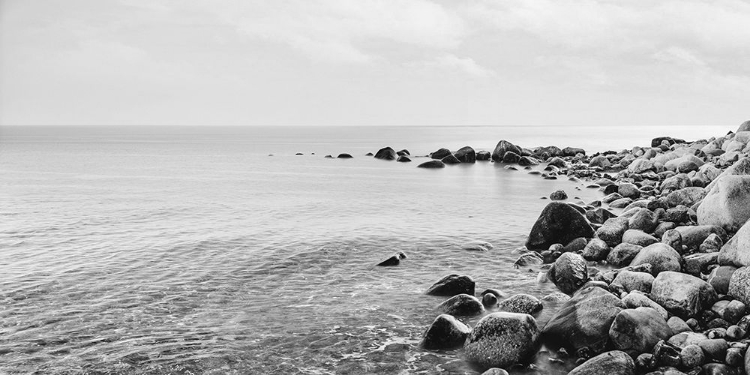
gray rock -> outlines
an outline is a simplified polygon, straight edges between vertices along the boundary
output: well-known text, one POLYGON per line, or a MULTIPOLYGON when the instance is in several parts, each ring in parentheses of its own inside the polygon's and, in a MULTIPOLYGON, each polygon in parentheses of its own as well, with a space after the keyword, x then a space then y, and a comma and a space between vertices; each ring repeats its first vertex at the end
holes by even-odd
POLYGON ((715 289, 717 293, 722 294, 728 294, 729 286, 732 274, 737 270, 737 267, 731 266, 721 266, 713 269, 708 277, 707 282, 715 289))
POLYGON ((722 265, 730 265, 738 267, 750 266, 750 224, 744 224, 729 242, 723 245, 720 251, 718 262, 722 265))
POLYGON ((634 361, 627 353, 616 350, 603 353, 588 360, 571 371, 567 375, 598 375, 602 374, 613 375, 632 375, 636 374, 636 369, 634 361))
POLYGON ((699 251, 703 253, 719 252, 723 245, 723 242, 717 234, 713 233, 709 235, 699 247, 699 251))
POLYGON ((602 240, 598 238, 594 238, 588 242, 586 246, 583 250, 582 255, 586 260, 591 261, 600 261, 606 259, 610 251, 610 247, 602 240))
POLYGON ((645 307, 650 308, 656 311, 662 318, 666 320, 669 314, 664 308, 654 301, 649 298, 645 293, 636 290, 628 293, 622 300, 623 304, 630 309, 634 309, 640 307, 645 307))
POLYGON ((430 158, 439 160, 444 158, 447 156, 452 155, 451 151, 448 149, 444 148, 440 148, 440 149, 434 152, 430 153, 430 158))
POLYGON ((482 375, 509 375, 509 374, 506 370, 498 368, 491 368, 482 373, 482 375))
POLYGON ((527 360, 536 353, 540 334, 536 322, 533 317, 527 314, 522 314, 503 312, 496 312, 487 315, 478 322, 469 336, 464 346, 465 355, 467 360, 481 367, 506 367, 527 360))
POLYGON ((484 308, 482 302, 472 295, 464 294, 458 294, 438 305, 438 309, 443 313, 455 316, 471 316, 480 314, 484 312, 484 308))
POLYGON ((421 344, 425 349, 435 350, 440 349, 451 349, 463 346, 466 339, 471 331, 469 327, 452 316, 445 314, 440 314, 433 322, 424 334, 421 344))
POLYGON ((626 198, 636 198, 640 197, 641 193, 637 186, 631 183, 623 183, 618 186, 618 190, 617 192, 621 195, 626 198))
POLYGON ((718 257, 718 253, 698 253, 687 255, 683 257, 685 267, 684 268, 685 272, 694 276, 700 276, 702 273, 707 272, 709 266, 717 263, 718 257))
POLYGON ((533 315, 537 313, 543 309, 543 303, 537 298, 527 294, 518 294, 512 296, 507 299, 500 302, 498 308, 503 311, 533 315))
POLYGON ((652 274, 657 275, 662 272, 667 271, 674 271, 679 272, 682 267, 682 259, 679 253, 666 244, 660 243, 656 243, 643 248, 636 256, 630 264, 631 266, 635 266, 648 263, 652 265, 652 274))
POLYGON ((461 163, 473 163, 477 160, 477 156, 475 150, 469 146, 465 146, 456 151, 454 155, 461 163))
POLYGON ((459 164, 461 163, 459 159, 454 156, 453 154, 449 154, 441 159, 441 160, 443 163, 448 165, 459 164))
POLYGON ((681 205, 689 207, 693 205, 701 200, 706 196, 706 192, 703 188, 699 187, 685 187, 685 188, 678 190, 672 192, 667 195, 667 201, 670 207, 675 207, 681 205))
POLYGON ((581 237, 589 238, 593 237, 594 232, 583 215, 575 209, 569 205, 561 202, 550 202, 542 212, 532 228, 526 243, 526 247, 531 250, 546 250, 553 244, 559 243, 566 244, 576 238, 581 237))
POLYGON ((660 241, 658 239, 640 230, 634 229, 629 229, 625 231, 622 237, 622 242, 637 245, 643 247, 651 245, 660 241))
POLYGON ((588 210, 585 215, 588 220, 592 223, 598 224, 602 224, 611 218, 618 217, 610 211, 600 207, 593 210, 588 210))
POLYGON ((653 283, 650 295, 652 299, 670 312, 682 318, 688 318, 695 317, 699 312, 712 306, 718 298, 716 293, 711 285, 697 277, 677 272, 666 271, 658 274, 653 283))
POLYGON ((408 156, 404 155, 399 155, 397 159, 397 162, 411 162, 411 160, 408 156))
POLYGON ((692 187, 691 179, 686 174, 682 173, 667 178, 662 182, 660 186, 660 190, 667 193, 678 190, 688 187, 692 187))
POLYGON ((696 226, 680 226, 674 229, 682 235, 682 244, 691 250, 698 250, 699 247, 711 233, 717 233, 724 241, 727 237, 726 232, 720 226, 708 225, 698 225, 696 226))
POLYGON ((549 198, 552 200, 564 200, 568 198, 568 196, 564 190, 557 190, 550 194, 549 198))
POLYGON ((567 302, 558 310, 545 326, 542 332, 546 340, 559 344, 573 351, 588 347, 592 352, 598 353, 603 350, 609 340, 609 329, 614 318, 624 307, 620 299, 600 287, 590 286, 581 289, 567 302))
POLYGON ((647 233, 651 233, 655 229, 658 224, 658 218, 656 214, 650 210, 646 208, 641 208, 636 211, 629 219, 629 229, 640 230, 647 233))
POLYGON ((728 232, 735 232, 750 219, 750 176, 726 176, 718 178, 717 183, 704 198, 697 211, 698 219, 698 223, 702 225, 715 225, 720 226, 728 232))
POLYGON ((684 320, 676 316, 673 316, 668 319, 667 323, 670 327, 673 333, 676 334, 684 332, 691 332, 692 330, 687 324, 684 320))
POLYGON ((474 295, 475 291, 475 283, 470 276, 462 276, 454 274, 446 276, 434 284, 427 290, 426 294, 438 296, 452 296, 462 294, 474 295))
POLYGON ((750 267, 741 267, 732 273, 728 289, 728 295, 742 302, 746 305, 750 304, 750 267))
POLYGON ((624 208, 632 203, 634 201, 630 198, 623 198, 614 201, 610 203, 609 204, 611 208, 624 208))
POLYGON ((573 253, 565 253, 560 256, 550 268, 547 273, 547 278, 557 286, 563 293, 572 294, 588 281, 588 272, 586 262, 580 255, 573 253))
POLYGON ((505 140, 500 140, 492 153, 492 160, 498 162, 502 161, 504 157, 507 152, 512 152, 518 155, 522 153, 521 149, 517 146, 505 140))
POLYGON ((619 272, 613 281, 613 283, 623 286, 627 292, 630 292, 636 290, 649 294, 655 277, 649 273, 641 272, 633 272, 625 270, 619 272))
POLYGON ((731 324, 735 324, 743 317, 745 313, 746 305, 738 300, 726 301, 728 300, 720 300, 715 303, 710 309, 717 314, 721 319, 723 319, 731 324))
POLYGON ((693 368, 701 366, 705 363, 705 356, 702 349, 698 345, 692 344, 693 345, 688 345, 681 350, 680 355, 680 359, 683 366, 687 368, 693 368))
POLYGON ((442 161, 438 160, 432 160, 425 162, 418 165, 417 167, 420 168, 434 169, 439 168, 443 168, 446 166, 445 165, 442 161))
POLYGON ((615 267, 620 267, 630 265, 633 260, 640 252, 644 247, 627 243, 621 243, 613 248, 609 253, 607 257, 607 262, 615 267))
POLYGON ((620 312, 614 320, 609 331, 611 341, 617 349, 636 354, 649 351, 661 340, 666 340, 672 336, 672 332, 664 319, 656 310, 646 307, 639 307, 635 309, 627 309, 620 312))
POLYGON ((606 242, 611 247, 616 246, 622 242, 623 235, 628 229, 628 218, 614 218, 606 221, 596 232, 596 237, 606 242))
POLYGON ((682 253, 683 248, 682 247, 682 237, 679 231, 673 229, 669 229, 663 234, 661 238, 661 242, 668 245, 680 253, 682 253))
POLYGON ((374 157, 378 159, 387 160, 395 160, 396 158, 396 152, 390 147, 386 147, 377 151, 377 152, 374 157))

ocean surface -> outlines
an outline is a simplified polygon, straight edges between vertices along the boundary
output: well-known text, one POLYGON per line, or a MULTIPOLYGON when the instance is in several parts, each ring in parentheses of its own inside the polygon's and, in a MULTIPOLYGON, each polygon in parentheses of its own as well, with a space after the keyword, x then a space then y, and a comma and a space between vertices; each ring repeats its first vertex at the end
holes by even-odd
MULTIPOLYGON (((426 288, 451 272, 473 276, 478 292, 488 287, 540 297, 556 290, 551 283, 536 283, 538 268, 513 268, 514 250, 522 244, 552 190, 565 189, 573 202, 600 199, 601 192, 563 178, 553 181, 487 161, 426 171, 415 166, 428 158, 414 157, 412 164, 378 160, 364 155, 386 146, 423 156, 442 147, 454 150, 466 145, 490 151, 501 138, 526 147, 550 145, 584 147, 589 153, 649 144, 652 136, 669 135, 690 140, 726 134, 730 127, 599 127, 283 127, 0 127, 0 374, 323 374, 480 373, 462 359, 461 351, 424 351, 418 344, 424 331, 439 313, 435 308, 444 298, 424 295, 426 288), (494 249, 484 252, 463 250, 461 245, 474 240, 492 242, 494 249), (397 267, 374 266, 399 250, 409 256, 397 267), (346 152, 354 159, 325 159, 346 152)), ((565 373, 571 365, 550 360, 543 352, 532 368, 512 370, 519 373, 565 373)), ((558 306, 547 304, 538 320, 543 324, 558 306)), ((473 326, 480 317, 461 319, 473 326)))

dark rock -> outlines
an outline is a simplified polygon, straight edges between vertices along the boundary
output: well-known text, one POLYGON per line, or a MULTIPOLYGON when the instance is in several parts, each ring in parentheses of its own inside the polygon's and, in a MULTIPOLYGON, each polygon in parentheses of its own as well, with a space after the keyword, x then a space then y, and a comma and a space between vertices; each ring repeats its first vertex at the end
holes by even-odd
POLYGON ((729 301, 725 300, 720 300, 715 303, 711 308, 712 311, 716 313, 719 317, 728 322, 732 324, 736 323, 743 317, 745 313, 746 305, 738 300, 729 301))
POLYGON ((703 254, 705 253, 698 253, 696 254, 691 254, 683 257, 684 263, 684 270, 685 272, 694 276, 699 276, 703 273, 707 272, 709 266, 717 263, 718 253, 703 254))
POLYGON ((656 243, 645 247, 639 252, 633 260, 630 265, 635 266, 647 263, 652 265, 652 274, 656 275, 665 271, 673 271, 677 272, 681 271, 682 265, 682 259, 679 253, 666 244, 660 243, 656 243))
POLYGON ((539 161, 531 157, 526 156, 522 156, 518 161, 519 166, 531 166, 538 165, 539 161))
POLYGON ((429 350, 447 349, 451 349, 463 346, 466 339, 471 331, 469 327, 452 316, 447 314, 440 314, 433 322, 423 335, 423 339, 421 343, 422 347, 429 350))
POLYGON ((478 322, 470 334, 464 346, 465 355, 467 360, 481 367, 506 367, 527 360, 535 354, 538 347, 539 331, 534 319, 531 315, 502 312, 496 312, 487 315, 478 322))
POLYGON ((598 238, 594 238, 588 242, 586 246, 583 251, 582 255, 586 260, 593 261, 600 261, 606 259, 610 251, 610 247, 602 240, 598 238))
POLYGON ((492 160, 498 162, 502 161, 504 156, 508 152, 512 152, 518 155, 522 153, 521 149, 517 146, 505 140, 500 140, 496 146, 492 154, 492 160))
POLYGON ((471 316, 480 314, 484 312, 484 308, 481 302, 477 298, 472 295, 464 294, 458 294, 441 303, 438 307, 439 310, 446 314, 457 316, 471 316))
POLYGON ((491 158, 491 156, 490 152, 486 151, 480 151, 476 153, 476 160, 479 161, 489 161, 491 158))
POLYGON ((580 255, 573 253, 564 253, 554 263, 547 272, 547 278, 560 289, 563 293, 572 294, 588 281, 588 272, 586 262, 580 255))
POLYGON ((726 355, 726 351, 729 347, 727 341, 724 339, 706 339, 708 340, 703 340, 697 343, 698 346, 700 346, 708 357, 709 358, 717 360, 723 360, 726 355))
POLYGON ((585 149, 572 147, 567 147, 562 150, 563 156, 575 156, 578 154, 586 155, 585 149))
POLYGON ((469 146, 465 146, 456 151, 454 155, 460 162, 465 163, 473 163, 477 160, 477 156, 475 150, 469 146))
POLYGON ((674 207, 682 205, 689 207, 703 199, 707 195, 704 189, 700 187, 687 187, 682 189, 671 192, 667 197, 667 201, 670 207, 674 207))
POLYGON ((607 262, 615 267, 620 267, 630 265, 632 261, 644 247, 627 243, 621 243, 614 248, 610 251, 607 257, 607 262))
POLYGON ((397 162, 411 162, 411 160, 408 156, 402 155, 398 157, 397 162))
POLYGON ((695 317, 699 312, 708 308, 714 304, 718 297, 713 288, 707 283, 699 278, 689 275, 677 272, 666 271, 658 274, 652 285, 651 294, 651 298, 672 313, 683 318, 695 317))
POLYGON ((365 153, 365 156, 373 156, 374 154, 370 152, 369 151, 366 155, 365 153))
POLYGON ((354 158, 351 155, 347 153, 342 153, 338 155, 337 158, 346 159, 354 158))
POLYGON ((445 164, 450 165, 455 164, 459 164, 461 163, 460 160, 453 155, 451 154, 449 154, 441 159, 441 161, 445 164))
POLYGON ((475 283, 470 276, 461 276, 454 274, 452 274, 444 277, 429 288, 425 294, 439 296, 452 296, 462 294, 474 295, 475 291, 475 283))
POLYGON ((611 218, 617 217, 617 215, 606 209, 599 207, 598 209, 592 210, 587 211, 585 215, 586 217, 591 223, 602 224, 611 218))
POLYGON ((618 187, 618 193, 622 196, 626 198, 630 198, 634 199, 640 197, 641 193, 637 186, 631 183, 621 183, 618 187))
POLYGON ((395 160, 397 156, 394 150, 390 147, 386 147, 377 151, 377 152, 374 157, 377 159, 388 160, 395 160))
POLYGON ((632 229, 640 230, 646 233, 651 233, 655 229, 658 224, 658 219, 657 215, 653 212, 646 208, 640 208, 642 209, 637 209, 635 213, 630 217, 629 222, 629 228, 632 229))
POLYGON ((557 190, 550 194, 550 199, 553 200, 564 200, 568 198, 568 197, 564 190, 557 190))
POLYGON ((494 307, 498 305, 498 297, 491 293, 487 293, 482 296, 482 303, 485 308, 489 308, 494 307))
POLYGON ((453 155, 449 149, 444 148, 440 148, 440 149, 434 152, 430 153, 430 158, 439 160, 444 158, 449 155, 453 155))
POLYGON ((418 168, 443 168, 446 166, 445 165, 442 161, 438 160, 432 160, 420 164, 419 163, 418 168))
POLYGON ((588 360, 568 373, 568 375, 597 375, 601 374, 614 375, 634 375, 636 370, 634 361, 629 355, 622 351, 615 350, 603 353, 588 360))
POLYGON ((673 316, 668 319, 667 323, 672 330, 673 334, 676 334, 684 332, 688 332, 692 331, 691 329, 684 320, 676 316, 673 316))
POLYGON ((543 329, 543 335, 545 339, 563 346, 570 350, 576 351, 583 348, 588 348, 595 353, 602 352, 609 340, 609 329, 614 318, 624 307, 620 299, 600 287, 590 286, 580 290, 556 312, 543 329))
POLYGON ((517 294, 499 303, 499 309, 503 311, 533 315, 537 313, 543 309, 543 305, 541 301, 535 297, 527 294, 517 294))
POLYGON ((501 161, 505 163, 518 163, 522 157, 515 152, 509 151, 507 152, 506 152, 501 161))
POLYGON ((721 266, 713 269, 708 277, 707 282, 712 285, 716 292, 720 294, 727 294, 732 274, 737 270, 737 267, 731 266, 721 266))
POLYGON ((606 221, 596 232, 596 236, 606 242, 611 247, 616 246, 622 242, 622 236, 628 228, 628 218, 613 218, 606 221))
POLYGON ((398 157, 399 156, 411 156, 410 152, 406 149, 403 149, 397 152, 398 157))
MULTIPOLYGON (((674 367, 679 366, 681 362, 680 357, 680 348, 674 346, 662 340, 657 343, 654 347, 653 352, 653 360, 657 366, 665 366, 674 367)), ((667 372, 662 372, 665 374, 675 375, 681 373, 667 372)))
POLYGON ((406 255, 401 252, 400 252, 379 263, 378 266, 398 266, 400 263, 401 259, 405 259, 406 255))
POLYGON ((671 330, 664 318, 658 314, 655 310, 647 307, 639 307, 635 309, 627 309, 620 312, 615 318, 609 331, 611 341, 617 349, 625 351, 633 354, 650 351, 660 340, 665 340, 672 336, 671 330))
POLYGON ((543 256, 535 251, 531 251, 521 255, 514 263, 514 267, 517 268, 524 266, 535 264, 541 264, 545 262, 543 256))
POLYGON ((720 226, 728 232, 734 232, 739 230, 750 218, 750 176, 746 175, 734 175, 726 176, 722 175, 715 181, 716 185, 710 190, 701 203, 697 210, 698 223, 702 225, 715 225, 720 226))
POLYGON ((559 202, 551 202, 546 206, 533 226, 526 243, 526 247, 531 250, 547 250, 552 244, 559 243, 568 243, 574 239, 580 237, 590 238, 594 236, 594 231, 588 223, 583 215, 569 205, 559 202))
POLYGON ((682 252, 682 238, 681 233, 675 230, 671 229, 668 230, 662 235, 661 242, 671 247, 680 253, 682 252))

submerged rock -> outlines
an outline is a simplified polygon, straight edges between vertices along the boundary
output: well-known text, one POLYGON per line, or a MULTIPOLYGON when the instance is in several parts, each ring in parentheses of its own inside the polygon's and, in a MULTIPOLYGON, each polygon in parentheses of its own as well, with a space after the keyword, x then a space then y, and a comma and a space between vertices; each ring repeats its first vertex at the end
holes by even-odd
POLYGON ((426 294, 437 296, 452 296, 462 294, 475 295, 475 283, 470 276, 461 276, 454 274, 446 276, 434 284, 427 290, 426 294))
POLYGON ((442 161, 438 160, 432 160, 420 164, 419 163, 418 168, 431 168, 429 169, 438 168, 443 168, 446 166, 445 165, 442 161))
POLYGON ((464 294, 458 294, 438 305, 438 309, 442 311, 443 313, 455 316, 471 316, 481 314, 484 310, 483 304, 478 299, 472 295, 464 294))
POLYGON ((497 162, 501 162, 507 152, 512 152, 519 155, 522 153, 521 149, 517 146, 505 140, 500 140, 492 153, 492 160, 497 162))
POLYGON ((495 367, 505 367, 528 360, 536 353, 540 334, 536 322, 533 317, 527 314, 522 314, 503 312, 495 312, 486 316, 479 321, 469 335, 464 346, 465 355, 467 360, 484 368, 495 367))
POLYGON ((440 148, 440 149, 432 153, 430 153, 430 157, 433 159, 442 159, 452 154, 450 150, 445 148, 440 148))
POLYGON ((374 157, 377 159, 388 160, 395 160, 397 156, 395 150, 394 150, 390 147, 386 147, 377 151, 377 152, 374 157))

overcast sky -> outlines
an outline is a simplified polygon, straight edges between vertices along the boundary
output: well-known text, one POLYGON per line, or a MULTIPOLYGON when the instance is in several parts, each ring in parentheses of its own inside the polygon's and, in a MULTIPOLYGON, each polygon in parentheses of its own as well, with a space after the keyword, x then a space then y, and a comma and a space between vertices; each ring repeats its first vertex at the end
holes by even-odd
POLYGON ((750 0, 627 0, 530 0, 459 1, 387 0, 0 0, 0 124, 99 124, 396 125, 736 125, 750 118, 750 0))

